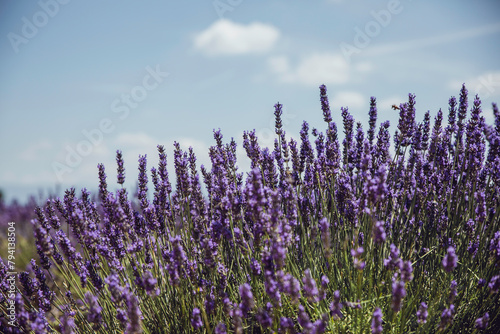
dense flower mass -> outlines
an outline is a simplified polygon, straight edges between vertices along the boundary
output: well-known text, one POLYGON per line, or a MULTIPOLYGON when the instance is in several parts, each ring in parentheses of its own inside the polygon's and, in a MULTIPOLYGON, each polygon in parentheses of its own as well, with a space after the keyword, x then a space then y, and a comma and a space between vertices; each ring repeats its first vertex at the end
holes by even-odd
POLYGON ((392 137, 389 120, 376 125, 382 111, 375 97, 370 98, 367 125, 357 121, 347 106, 335 112, 330 106, 326 86, 320 85, 318 121, 325 122, 324 128, 303 121, 298 137, 286 134, 282 117, 285 107, 278 102, 274 107, 276 141, 269 147, 262 147, 254 130, 243 134, 243 148, 251 164, 247 173, 239 169, 237 140, 225 141, 221 130, 214 130, 214 145, 209 148, 209 164, 200 166, 192 148, 184 150, 174 142, 174 155, 168 159, 165 147, 158 145, 158 165, 151 167, 147 156, 138 157, 138 178, 134 192, 127 191, 130 172, 126 171, 122 152, 117 150, 117 190, 111 185, 104 165, 98 164, 96 173, 97 193, 69 188, 61 199, 53 196, 45 202, 7 205, 0 199, 0 332, 5 333, 321 333, 381 333, 388 330, 400 333, 474 333, 479 330, 494 333, 498 330, 500 274, 500 111, 493 104, 494 125, 487 124, 478 95, 471 99, 464 85, 456 98, 449 98, 448 115, 442 110, 419 114, 415 94, 394 107, 400 117, 392 137), (10 222, 17 221, 19 245, 28 258, 13 268, 12 256, 2 248, 10 222))

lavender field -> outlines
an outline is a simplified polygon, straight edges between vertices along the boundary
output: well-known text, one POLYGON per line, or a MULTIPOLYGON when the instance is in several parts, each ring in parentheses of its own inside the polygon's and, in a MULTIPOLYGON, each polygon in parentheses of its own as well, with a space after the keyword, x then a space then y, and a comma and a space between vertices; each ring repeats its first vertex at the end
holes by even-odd
POLYGON ((407 102, 392 107, 399 113, 398 125, 377 119, 377 98, 370 99, 369 124, 357 123, 347 107, 331 111, 325 85, 321 85, 317 113, 324 116, 324 129, 311 128, 304 120, 297 141, 285 133, 282 124, 283 105, 275 104, 275 149, 261 148, 255 130, 243 133, 243 145, 252 166, 249 172, 240 171, 236 159, 236 140, 224 138, 221 130, 214 131, 214 141, 209 152, 211 166, 199 165, 193 150, 184 151, 174 142, 174 156, 167 157, 164 146, 158 146, 159 166, 149 166, 146 155, 138 158, 137 192, 129 192, 123 185, 127 176, 121 150, 116 153, 117 166, 97 165, 95 182, 89 181, 89 189, 99 180, 98 194, 84 189, 67 189, 62 198, 52 197, 42 203, 31 202, 25 205, 0 203, 2 234, 16 221, 16 236, 0 234, 2 240, 0 268, 0 333, 336 333, 500 333, 500 113, 496 104, 483 106, 479 96, 469 96, 465 84, 441 111, 427 112, 422 120, 416 118, 415 96, 409 93, 407 102), (25 258, 17 257, 16 268, 10 268, 8 243, 15 239, 25 258), (495 124, 486 124, 482 110, 494 113, 495 124), (117 167, 117 181, 107 178, 106 172, 117 167), (167 165, 175 165, 175 175, 168 174, 167 165), (108 190, 119 184, 117 192, 108 190))

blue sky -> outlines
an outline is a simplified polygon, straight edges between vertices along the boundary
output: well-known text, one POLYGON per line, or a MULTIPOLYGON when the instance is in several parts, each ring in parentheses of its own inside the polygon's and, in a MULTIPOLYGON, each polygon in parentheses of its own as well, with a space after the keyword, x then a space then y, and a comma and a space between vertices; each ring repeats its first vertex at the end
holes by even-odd
MULTIPOLYGON (((156 144, 166 145, 171 158, 173 142, 178 140, 183 148, 193 146, 202 164, 208 164, 207 151, 212 142, 213 129, 220 128, 226 140, 234 137, 240 144, 243 131, 255 129, 264 146, 273 144, 273 105, 278 101, 284 105, 284 126, 289 136, 296 137, 304 120, 323 131, 318 85, 327 84, 334 121, 340 122, 340 107, 345 105, 366 130, 369 97, 376 96, 379 108, 379 121, 391 120, 391 134, 395 129, 398 115, 389 106, 406 101, 408 93, 416 93, 417 120, 421 120, 428 109, 433 116, 441 108, 446 111, 449 97, 458 94, 461 84, 465 82, 471 94, 478 93, 482 99, 487 122, 493 122, 491 101, 500 102, 500 4, 496 1, 441 1, 395 0, 385 1, 299 0, 135 1, 55 0, 23 1, 5 0, 0 7, 0 187, 8 198, 24 199, 40 190, 71 187, 95 189, 98 183, 96 164, 105 163, 113 189, 115 182, 115 153, 118 148, 124 153, 128 187, 135 186, 138 154, 148 154, 149 167, 156 163, 156 144)), ((240 146, 241 170, 249 167, 240 146)))

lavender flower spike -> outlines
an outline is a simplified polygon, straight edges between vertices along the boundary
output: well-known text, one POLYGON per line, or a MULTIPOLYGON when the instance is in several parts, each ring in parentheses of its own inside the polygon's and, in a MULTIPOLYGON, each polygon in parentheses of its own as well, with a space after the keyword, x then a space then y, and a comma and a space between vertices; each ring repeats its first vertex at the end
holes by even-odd
POLYGON ((483 317, 476 319, 475 323, 475 327, 480 330, 485 330, 488 326, 489 318, 489 314, 490 313, 486 312, 483 317))
POLYGON ((340 304, 340 294, 339 290, 334 291, 333 300, 330 305, 331 316, 335 319, 341 319, 342 317, 342 315, 341 310, 343 306, 341 302, 340 304))
POLYGON ((439 326, 440 329, 445 329, 448 325, 452 323, 453 318, 455 309, 453 304, 451 304, 448 308, 443 311, 441 315, 441 320, 439 326))
POLYGON ((303 287, 304 295, 307 298, 309 302, 315 302, 318 300, 318 296, 319 292, 315 281, 313 277, 312 279, 311 273, 309 269, 306 269, 304 275, 305 273, 304 279, 303 277, 302 281, 304 284, 304 289, 303 287))
POLYGON ((406 292, 404 282, 400 281, 398 281, 393 278, 392 289, 392 294, 391 307, 393 311, 397 312, 401 310, 402 303, 402 299, 406 296, 406 292))
POLYGON ((203 323, 201 317, 201 313, 199 309, 198 308, 194 308, 192 314, 191 323, 194 329, 198 329, 202 327, 203 325, 203 323))
POLYGON ((141 320, 142 314, 139 306, 139 302, 137 298, 134 294, 129 292, 126 296, 126 303, 129 321, 126 330, 123 334, 138 334, 142 332, 141 327, 141 320))
POLYGON ((371 329, 373 334, 381 334, 383 330, 382 323, 382 312, 380 308, 376 308, 373 314, 371 325, 371 329))
POLYGON ((215 330, 215 334, 227 334, 227 328, 225 324, 224 323, 220 323, 216 326, 215 330))
POLYGON ((101 325, 102 321, 102 308, 98 303, 98 298, 93 295, 89 292, 88 291, 85 295, 85 300, 88 306, 87 320, 92 323, 96 324, 97 325, 101 325))
POLYGON ((327 89, 325 85, 324 84, 319 87, 320 89, 320 98, 322 110, 323 111, 324 121, 328 123, 332 122, 332 120, 330 108, 327 93, 327 89))
POLYGON ((241 285, 239 289, 242 302, 241 301, 240 308, 241 310, 243 315, 246 316, 249 310, 251 310, 254 306, 254 300, 253 295, 251 290, 251 286, 247 283, 246 283, 242 285, 241 285))
POLYGON ((383 221, 378 221, 374 224, 373 229, 373 238, 375 243, 378 244, 382 244, 386 239, 386 234, 384 226, 385 222, 383 221))
POLYGON ((422 324, 427 322, 428 312, 428 307, 426 303, 424 302, 422 302, 419 307, 416 314, 417 316, 417 322, 420 324, 422 324))
POLYGON ((446 272, 451 272, 455 267, 456 269, 457 265, 458 258, 455 253, 455 249, 454 248, 450 246, 447 250, 447 254, 445 256, 442 261, 442 264, 446 272))

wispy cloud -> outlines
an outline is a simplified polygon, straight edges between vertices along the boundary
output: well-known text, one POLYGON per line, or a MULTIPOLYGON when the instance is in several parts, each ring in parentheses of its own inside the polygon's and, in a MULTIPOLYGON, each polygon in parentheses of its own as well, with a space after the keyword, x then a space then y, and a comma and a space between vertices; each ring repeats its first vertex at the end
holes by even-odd
POLYGON ((22 160, 29 161, 35 161, 39 159, 40 158, 40 154, 42 154, 53 147, 52 143, 48 140, 47 139, 43 139, 39 141, 35 143, 34 143, 22 151, 20 152, 19 156, 22 160))
POLYGON ((490 71, 481 74, 481 75, 471 78, 469 78, 463 82, 462 81, 454 80, 449 83, 449 87, 457 91, 461 88, 461 87, 464 82, 469 91, 469 93, 478 94, 480 98, 485 99, 492 97, 500 97, 500 71, 490 71))
POLYGON ((271 25, 255 22, 248 25, 239 24, 226 19, 222 19, 215 22, 205 30, 197 34, 194 39, 194 47, 206 55, 214 56, 219 55, 236 55, 254 53, 263 53, 270 50, 279 39, 280 33, 278 29, 271 25))
MULTIPOLYGON (((269 68, 273 73, 278 75, 280 81, 290 83, 298 83, 308 85, 331 84, 342 84, 348 82, 350 78, 351 67, 347 62, 340 54, 332 53, 314 53, 303 58, 294 66, 291 65, 287 57, 283 56, 272 57, 268 61, 269 68)), ((364 68, 369 70, 369 66, 364 66, 364 68)))
POLYGON ((367 57, 384 55, 419 49, 436 45, 439 45, 461 41, 467 39, 500 32, 500 23, 496 23, 494 24, 486 25, 456 32, 442 34, 435 36, 392 43, 384 44, 365 49, 367 50, 362 53, 367 57))
POLYGON ((354 91, 341 91, 334 94, 330 101, 331 105, 337 107, 335 106, 342 107, 347 107, 353 110, 359 110, 367 105, 367 101, 365 97, 361 93, 354 91))

